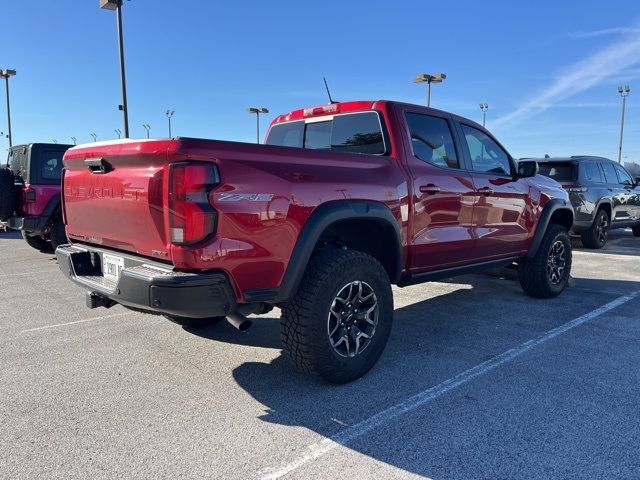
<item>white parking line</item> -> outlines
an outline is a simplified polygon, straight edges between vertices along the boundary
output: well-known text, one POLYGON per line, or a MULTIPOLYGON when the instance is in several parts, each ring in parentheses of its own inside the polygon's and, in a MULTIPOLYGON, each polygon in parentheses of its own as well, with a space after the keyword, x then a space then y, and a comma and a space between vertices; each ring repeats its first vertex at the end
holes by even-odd
POLYGON ((550 340, 635 298, 640 292, 636 291, 612 301, 599 308, 572 320, 516 347, 471 368, 413 396, 404 401, 376 414, 371 417, 343 430, 337 434, 307 447, 305 452, 298 458, 290 463, 261 475, 263 480, 276 480, 323 456, 339 446, 344 446, 379 426, 397 419, 400 416, 430 402, 477 377, 497 368, 535 347, 550 340))
POLYGON ((47 325, 39 327, 23 330, 19 333, 24 333, 42 330, 61 327, 71 325, 93 321, 98 320, 128 315, 136 312, 124 312, 126 313, 121 313, 96 317, 75 321, 58 324, 47 325))

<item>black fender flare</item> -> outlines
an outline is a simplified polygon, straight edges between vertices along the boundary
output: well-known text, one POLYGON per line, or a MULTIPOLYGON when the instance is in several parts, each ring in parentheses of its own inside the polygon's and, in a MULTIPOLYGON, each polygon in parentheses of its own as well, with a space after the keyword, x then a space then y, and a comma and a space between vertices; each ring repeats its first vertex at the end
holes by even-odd
POLYGON ((42 217, 49 219, 55 214, 57 210, 60 210, 61 206, 61 194, 59 193, 53 196, 49 201, 42 214, 42 217))
POLYGON ((563 210, 570 214, 572 220, 571 222, 573 225, 574 215, 574 211, 569 202, 563 199, 555 198, 548 201, 543 208, 536 229, 531 245, 527 254, 527 257, 531 258, 535 256, 541 243, 551 219, 554 213, 560 210, 563 210))
POLYGON ((400 278, 402 268, 403 256, 402 242, 398 222, 389 208, 382 203, 364 200, 337 200, 321 204, 310 215, 300 233, 297 240, 278 291, 276 303, 286 302, 294 295, 301 281, 316 244, 325 230, 331 225, 339 221, 353 219, 373 219, 391 227, 395 238, 395 245, 389 245, 389 248, 397 248, 396 261, 390 279, 392 283, 396 283, 400 278))

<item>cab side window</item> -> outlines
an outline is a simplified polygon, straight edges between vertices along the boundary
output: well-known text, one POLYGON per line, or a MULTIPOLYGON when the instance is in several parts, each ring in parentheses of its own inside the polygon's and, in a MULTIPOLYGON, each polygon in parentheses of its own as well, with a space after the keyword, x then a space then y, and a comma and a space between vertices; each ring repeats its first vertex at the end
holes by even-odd
POLYGON ((407 112, 406 119, 411 137, 413 153, 415 157, 427 163, 444 168, 459 168, 459 164, 452 135, 447 120, 443 118, 427 115, 407 112))
POLYGON ((474 171, 507 175, 511 175, 511 165, 508 154, 492 139, 483 132, 475 128, 462 124, 462 128, 472 163, 472 167, 474 171))

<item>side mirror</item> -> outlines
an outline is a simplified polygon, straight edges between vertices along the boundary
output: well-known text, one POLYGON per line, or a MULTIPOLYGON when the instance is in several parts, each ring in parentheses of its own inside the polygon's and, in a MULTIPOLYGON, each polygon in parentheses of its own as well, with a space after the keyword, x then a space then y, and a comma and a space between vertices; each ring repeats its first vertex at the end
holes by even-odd
POLYGON ((517 174, 519 178, 527 178, 536 176, 538 174, 539 168, 537 161, 526 160, 518 162, 517 170, 517 174))

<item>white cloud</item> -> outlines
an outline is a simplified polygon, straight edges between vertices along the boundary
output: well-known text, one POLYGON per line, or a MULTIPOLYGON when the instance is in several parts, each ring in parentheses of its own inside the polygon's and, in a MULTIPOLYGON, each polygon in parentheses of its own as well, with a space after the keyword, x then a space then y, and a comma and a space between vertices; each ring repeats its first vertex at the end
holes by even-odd
POLYGON ((569 33, 568 36, 578 39, 582 39, 591 38, 610 35, 629 34, 640 33, 640 28, 624 27, 616 27, 612 28, 589 31, 578 31, 569 33))
POLYGON ((625 35, 622 39, 586 58, 567 67, 548 88, 518 107, 516 110, 497 119, 491 123, 493 127, 506 125, 540 113, 582 92, 600 84, 609 81, 611 77, 626 71, 633 66, 640 65, 640 29, 635 29, 637 33, 625 35))

